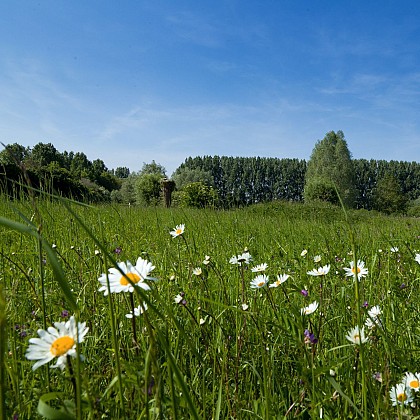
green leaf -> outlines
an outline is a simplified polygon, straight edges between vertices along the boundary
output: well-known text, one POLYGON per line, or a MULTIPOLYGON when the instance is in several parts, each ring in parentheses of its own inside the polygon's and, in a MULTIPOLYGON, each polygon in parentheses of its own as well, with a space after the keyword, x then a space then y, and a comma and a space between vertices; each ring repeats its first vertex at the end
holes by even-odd
POLYGON ((74 412, 74 405, 68 401, 64 401, 60 396, 63 394, 55 392, 45 394, 40 398, 37 409, 39 414, 47 419, 52 420, 72 420, 76 419, 75 414, 69 411, 69 406, 74 412), (59 409, 51 407, 49 404, 50 401, 59 399, 63 404, 59 409))

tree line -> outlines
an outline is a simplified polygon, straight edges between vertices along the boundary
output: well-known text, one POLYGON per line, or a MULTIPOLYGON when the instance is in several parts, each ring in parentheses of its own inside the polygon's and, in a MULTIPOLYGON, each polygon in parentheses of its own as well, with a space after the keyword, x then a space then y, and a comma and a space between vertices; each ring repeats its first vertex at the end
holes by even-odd
POLYGON ((29 181, 34 187, 56 191, 63 195, 86 201, 97 202, 110 201, 146 205, 158 205, 162 203, 162 185, 169 185, 173 191, 172 205, 183 205, 199 207, 211 206, 223 208, 232 208, 277 200, 298 202, 320 200, 337 204, 340 197, 348 207, 370 210, 374 209, 391 213, 404 213, 409 206, 420 205, 420 163, 413 162, 358 159, 352 159, 342 132, 331 131, 321 140, 316 143, 309 161, 301 159, 215 156, 189 157, 176 169, 169 182, 164 167, 155 162, 144 164, 139 172, 131 172, 126 166, 109 170, 101 159, 90 161, 83 152, 60 152, 50 143, 39 143, 31 149, 15 143, 8 145, 0 153, 1 189, 11 196, 29 181))

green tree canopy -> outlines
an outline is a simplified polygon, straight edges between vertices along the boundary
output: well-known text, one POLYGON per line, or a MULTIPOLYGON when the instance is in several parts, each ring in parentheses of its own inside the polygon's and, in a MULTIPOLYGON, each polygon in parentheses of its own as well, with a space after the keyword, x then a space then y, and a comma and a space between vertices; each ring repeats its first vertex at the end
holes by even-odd
POLYGON ((336 188, 344 204, 349 207, 353 207, 355 203, 356 191, 355 193, 353 164, 351 155, 342 131, 335 132, 330 130, 325 136, 323 140, 317 142, 314 148, 307 166, 305 181, 304 195, 305 201, 320 200, 336 202, 337 198, 336 194, 332 194, 331 187, 336 188))

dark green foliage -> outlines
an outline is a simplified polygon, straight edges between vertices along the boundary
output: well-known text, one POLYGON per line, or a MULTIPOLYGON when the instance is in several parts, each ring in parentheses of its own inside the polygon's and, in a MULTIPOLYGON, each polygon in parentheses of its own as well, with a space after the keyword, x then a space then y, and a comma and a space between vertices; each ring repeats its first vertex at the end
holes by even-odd
POLYGON ((138 176, 135 182, 135 187, 136 203, 142 205, 150 206, 159 204, 161 197, 161 182, 163 178, 161 174, 157 173, 145 173, 138 176))
POLYGON ((401 214, 405 213, 407 204, 407 199, 400 185, 395 177, 391 174, 385 174, 377 183, 374 194, 374 208, 379 211, 389 214, 401 214))
POLYGON ((305 201, 311 202, 316 201, 321 201, 337 205, 340 203, 334 183, 326 179, 322 178, 314 178, 309 180, 305 186, 305 201))
POLYGON ((198 208, 215 207, 217 202, 217 194, 215 190, 211 187, 207 185, 202 182, 194 182, 184 186, 184 187, 179 193, 178 198, 177 196, 178 205, 182 207, 191 207, 198 208))
POLYGON ((182 189, 186 185, 195 182, 201 182, 209 186, 213 185, 213 179, 212 175, 210 171, 206 171, 200 168, 190 168, 186 166, 181 166, 176 170, 172 176, 172 178, 175 182, 177 189, 182 189))
MULTIPOLYGON (((305 178, 305 201, 318 200, 323 200, 322 196, 326 193, 325 187, 335 186, 342 201, 348 207, 353 207, 355 203, 356 192, 354 184, 354 170, 350 152, 349 151, 342 131, 335 132, 331 131, 326 134, 323 140, 317 142, 314 148, 307 166, 307 170, 305 178), (321 196, 314 195, 315 191, 319 191, 321 196), (323 188, 318 188, 323 185, 323 188)), ((334 199, 331 194, 327 194, 328 199, 334 199)))

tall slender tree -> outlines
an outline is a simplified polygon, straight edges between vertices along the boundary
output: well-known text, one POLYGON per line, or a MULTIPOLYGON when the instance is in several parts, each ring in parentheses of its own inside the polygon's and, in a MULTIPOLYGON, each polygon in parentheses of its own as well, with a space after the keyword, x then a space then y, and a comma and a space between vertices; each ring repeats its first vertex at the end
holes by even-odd
POLYGON ((344 204, 348 207, 353 207, 355 203, 356 192, 354 182, 354 170, 350 152, 343 134, 341 130, 336 133, 332 130, 326 134, 323 140, 317 142, 314 148, 307 166, 307 170, 305 178, 305 186, 304 193, 305 201, 318 200, 329 201, 338 204, 338 199, 337 192, 344 204))

